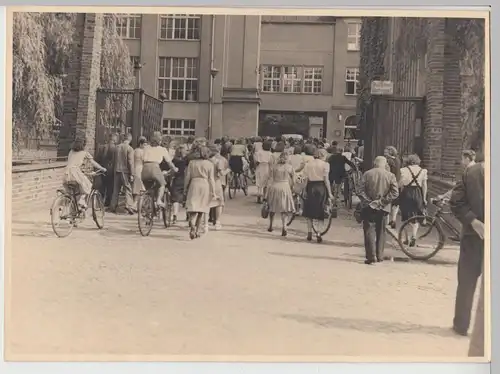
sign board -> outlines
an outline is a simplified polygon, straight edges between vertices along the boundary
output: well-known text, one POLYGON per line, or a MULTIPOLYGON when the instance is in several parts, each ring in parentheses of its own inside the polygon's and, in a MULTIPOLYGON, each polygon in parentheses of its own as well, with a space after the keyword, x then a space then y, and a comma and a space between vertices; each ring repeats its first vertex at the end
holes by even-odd
POLYGON ((371 84, 371 94, 374 95, 393 95, 394 85, 392 81, 372 81, 371 84))
POLYGON ((312 125, 323 125, 323 117, 309 117, 309 124, 312 125))

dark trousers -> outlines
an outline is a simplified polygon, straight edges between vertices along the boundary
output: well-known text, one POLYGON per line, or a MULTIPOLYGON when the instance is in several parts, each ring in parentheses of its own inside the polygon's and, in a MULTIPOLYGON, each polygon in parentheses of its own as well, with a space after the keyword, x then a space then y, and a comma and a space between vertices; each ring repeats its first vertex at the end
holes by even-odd
POLYGON ((209 215, 209 222, 215 224, 216 222, 216 208, 210 208, 209 215))
POLYGON ((366 260, 371 261, 383 260, 384 249, 385 245, 385 218, 387 213, 381 210, 374 210, 368 207, 363 209, 362 213, 363 221, 364 241, 366 260))
POLYGON ((453 322, 453 326, 460 331, 467 332, 469 328, 470 324, 474 295, 476 288, 478 279, 482 273, 483 269, 484 251, 484 241, 475 235, 468 235, 461 238, 460 248, 460 252, 458 264, 458 282, 455 305, 455 314, 453 322))
POLYGON ((122 188, 124 189, 125 195, 125 206, 127 210, 134 210, 134 201, 132 195, 132 188, 130 180, 130 174, 121 172, 115 172, 114 178, 114 182, 112 198, 110 208, 112 211, 116 211, 119 203, 119 196, 122 188))
POLYGON ((111 203, 113 191, 114 181, 114 173, 111 169, 102 178, 101 182, 99 186, 99 191, 104 200, 104 203, 107 208, 111 203))

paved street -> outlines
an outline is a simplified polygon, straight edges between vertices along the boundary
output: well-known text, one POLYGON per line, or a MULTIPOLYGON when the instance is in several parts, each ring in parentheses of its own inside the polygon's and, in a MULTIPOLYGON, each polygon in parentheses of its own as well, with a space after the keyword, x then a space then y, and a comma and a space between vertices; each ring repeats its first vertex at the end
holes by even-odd
POLYGON ((362 231, 347 213, 340 214, 322 245, 305 242, 305 221, 294 221, 288 238, 281 238, 279 229, 271 234, 266 231, 266 221, 260 218, 260 208, 253 197, 239 195, 236 200, 227 202, 223 231, 210 233, 199 240, 189 241, 186 225, 166 230, 159 221, 148 238, 142 238, 137 231, 136 217, 107 215, 106 228, 98 232, 91 220, 76 229, 69 238, 59 239, 52 233, 47 212, 17 219, 13 222, 10 321, 6 346, 10 354, 75 355, 111 354, 122 355, 294 355, 300 361, 305 355, 352 356, 467 356, 468 339, 454 336, 450 330, 456 281, 457 250, 445 250, 429 264, 399 261, 403 257, 389 245, 387 252, 397 258, 374 266, 363 265, 362 231))

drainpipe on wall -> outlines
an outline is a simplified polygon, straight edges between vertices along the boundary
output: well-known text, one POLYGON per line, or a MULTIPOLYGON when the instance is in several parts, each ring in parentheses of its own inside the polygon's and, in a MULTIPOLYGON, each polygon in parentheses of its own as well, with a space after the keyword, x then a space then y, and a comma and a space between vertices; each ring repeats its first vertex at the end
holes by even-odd
POLYGON ((211 140, 213 131, 212 126, 213 126, 212 122, 213 104, 213 93, 214 79, 217 73, 217 72, 214 68, 214 54, 215 32, 215 15, 212 15, 211 39, 210 50, 210 74, 209 91, 209 95, 208 128, 208 140, 211 140))

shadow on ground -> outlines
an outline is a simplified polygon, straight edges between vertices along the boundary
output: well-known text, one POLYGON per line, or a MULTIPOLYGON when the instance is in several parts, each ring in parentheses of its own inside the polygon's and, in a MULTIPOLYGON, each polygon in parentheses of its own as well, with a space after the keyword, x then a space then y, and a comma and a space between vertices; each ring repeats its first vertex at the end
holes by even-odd
POLYGON ((428 326, 410 323, 389 322, 363 319, 332 317, 310 316, 289 314, 279 316, 282 318, 295 321, 300 323, 311 324, 321 328, 332 328, 348 330, 353 330, 362 332, 390 334, 394 333, 407 334, 417 334, 432 335, 444 337, 457 337, 453 332, 451 328, 436 326, 428 326))

